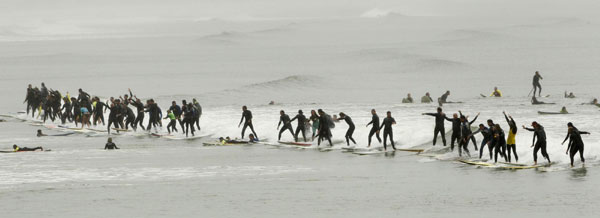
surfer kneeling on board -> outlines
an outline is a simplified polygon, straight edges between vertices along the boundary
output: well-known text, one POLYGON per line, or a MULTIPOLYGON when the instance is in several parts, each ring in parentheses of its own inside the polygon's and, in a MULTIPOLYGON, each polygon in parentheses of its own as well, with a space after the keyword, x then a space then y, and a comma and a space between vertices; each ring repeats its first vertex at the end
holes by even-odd
POLYGON ((13 146, 13 150, 14 152, 29 151, 35 151, 39 149, 39 150, 43 151, 44 149, 41 147, 30 148, 26 147, 20 147, 15 144, 13 146))
POLYGON ((38 129, 37 132, 37 137, 48 136, 47 134, 43 134, 41 129, 38 129))
POLYGON ((117 144, 113 143, 112 138, 109 137, 104 149, 107 150, 120 149, 115 145, 117 144))

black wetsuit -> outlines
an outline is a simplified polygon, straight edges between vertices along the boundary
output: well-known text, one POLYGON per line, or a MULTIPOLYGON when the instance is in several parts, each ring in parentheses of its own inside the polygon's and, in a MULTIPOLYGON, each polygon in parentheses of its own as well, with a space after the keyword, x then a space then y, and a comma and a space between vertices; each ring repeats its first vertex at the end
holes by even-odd
POLYGON ((451 118, 444 118, 447 120, 451 122, 452 122, 452 128, 451 145, 451 149, 453 152, 455 140, 456 141, 459 143, 461 133, 461 123, 460 118, 455 118, 449 119, 451 118))
POLYGON ((199 121, 202 114, 202 108, 200 104, 196 102, 197 103, 193 103, 193 104, 195 111, 195 116, 193 121, 196 125, 197 129, 200 130, 199 121))
POLYGON ((179 122, 181 128, 184 130, 184 124, 182 120, 181 116, 183 109, 178 105, 173 105, 168 109, 172 111, 172 112, 175 116, 179 122))
POLYGON ((134 101, 130 99, 130 104, 134 106, 136 108, 137 114, 136 118, 134 121, 134 125, 137 129, 138 126, 145 130, 145 128, 143 125, 144 116, 144 112, 145 108, 144 109, 144 104, 140 102, 139 103, 134 101))
POLYGON ((126 110, 126 114, 127 116, 125 124, 125 129, 128 129, 129 125, 130 127, 131 125, 132 129, 136 130, 135 121, 136 119, 135 114, 132 109, 127 106, 124 105, 124 107, 126 110))
POLYGON ((297 141, 293 131, 293 126, 292 128, 290 117, 286 114, 284 114, 280 116, 280 120, 278 124, 278 128, 280 127, 283 122, 283 129, 282 127, 279 131, 278 140, 281 140, 281 136, 284 131, 289 130, 292 136, 294 137, 295 141, 297 141))
POLYGON ((328 114, 324 114, 320 116, 319 117, 319 132, 318 136, 319 136, 318 140, 318 144, 319 146, 323 138, 326 138, 328 141, 330 146, 334 146, 333 145, 331 141, 332 133, 331 135, 330 125, 331 125, 333 121, 331 119, 328 114))
POLYGON ((503 130, 496 130, 493 132, 496 144, 495 146, 494 157, 495 162, 497 163, 498 155, 499 154, 501 154, 502 155, 500 156, 505 158, 505 161, 507 161, 506 152, 505 154, 506 151, 505 146, 506 148, 506 143, 505 134, 503 130))
POLYGON ((320 120, 318 115, 311 115, 309 119, 312 121, 312 139, 313 141, 315 137, 319 129, 318 129, 320 124, 319 121, 320 120), (316 121, 316 125, 315 123, 316 121))
POLYGON ((380 124, 380 120, 377 114, 373 114, 372 119, 367 125, 372 125, 372 127, 369 133, 368 141, 368 145, 371 145, 372 136, 375 135, 380 144, 382 141, 380 137, 379 130, 380 124))
MULTIPOLYGON (((471 126, 478 118, 479 115, 477 115, 473 120, 469 121, 468 120, 467 118, 468 126, 468 134, 466 135, 470 135, 472 133, 471 126)), ((475 137, 470 137, 470 139, 473 143, 475 151, 479 150, 478 149, 476 139, 475 137)), ((461 112, 460 115, 461 116, 463 116, 461 112)), ((468 146, 468 141, 467 144, 468 146)))
POLYGON ((585 163, 584 152, 584 143, 581 137, 581 134, 590 134, 589 132, 581 131, 580 132, 577 128, 573 127, 572 132, 566 135, 565 141, 569 138, 569 142, 567 150, 569 150, 569 154, 571 162, 571 166, 573 166, 574 162, 574 157, 579 151, 580 158, 582 163, 585 163))
POLYGON ((242 116, 240 122, 244 122, 244 123, 241 134, 242 135, 242 139, 244 138, 245 130, 249 127, 253 133, 255 137, 258 137, 253 127, 252 120, 253 117, 251 111, 249 110, 245 110, 242 114, 242 116))
POLYGON ((464 150, 467 155, 470 156, 470 153, 468 149, 469 137, 472 133, 472 132, 470 129, 470 123, 466 121, 460 124, 460 138, 458 142, 459 157, 460 156, 462 156, 462 151, 464 150))
MULTIPOLYGON (((514 154, 515 159, 518 163, 518 156, 516 150, 516 144, 507 144, 507 149, 506 153, 508 161, 509 162, 511 162, 511 151, 513 155, 514 154)), ((511 117, 509 120, 508 116, 505 115, 505 118, 510 128, 510 130, 508 131, 512 132, 512 134, 516 135, 517 133, 518 128, 515 121, 511 117)))
POLYGON ((542 156, 546 158, 549 162, 551 162, 548 154, 546 150, 547 143, 546 138, 546 134, 544 129, 543 126, 542 126, 538 124, 538 128, 533 128, 535 129, 529 128, 525 128, 526 130, 534 132, 534 135, 533 140, 535 143, 533 155, 534 157, 534 161, 538 162, 537 161, 537 154, 540 149, 541 149, 542 156), (536 139, 537 137, 537 141, 536 143, 536 139))
POLYGON ((153 126, 156 129, 158 122, 157 118, 159 117, 159 110, 158 106, 154 103, 152 103, 147 105, 147 109, 144 111, 149 113, 149 122, 146 128, 146 130, 150 131, 153 126))
POLYGON ((183 112, 185 127, 186 127, 184 130, 186 134, 186 138, 191 128, 191 133, 193 137, 194 135, 195 129, 193 124, 194 114, 194 109, 191 107, 186 107, 184 113, 183 112))
POLYGON ((73 119, 75 122, 75 123, 77 127, 77 122, 79 122, 81 117, 81 107, 79 102, 75 100, 72 103, 73 115, 73 119))
POLYGON ((542 89, 541 85, 539 81, 541 78, 541 76, 536 74, 535 76, 534 74, 533 81, 533 86, 534 90, 533 92, 533 96, 535 96, 535 94, 538 88, 539 88, 539 95, 537 96, 541 96, 541 93, 542 89))
POLYGON ((379 129, 381 130, 383 128, 384 130, 383 135, 383 139, 384 149, 387 149, 387 137, 389 136, 391 144, 393 149, 396 150, 395 145, 395 143, 393 139, 393 130, 392 125, 396 122, 394 118, 389 117, 385 117, 387 118, 384 118, 382 123, 379 129))
POLYGON ((298 136, 301 131, 304 140, 306 143, 306 133, 305 135, 306 127, 306 118, 303 114, 299 114, 295 116, 290 122, 297 120, 297 127, 294 136, 297 142, 298 140, 298 136))
POLYGON ((105 150, 109 149, 107 150, 119 149, 114 143, 110 142, 111 143, 106 143, 104 150, 105 148, 105 150))
POLYGON ((352 136, 353 136, 354 130, 355 130, 355 126, 352 120, 349 116, 345 115, 344 118, 339 118, 345 120, 349 127, 347 131, 345 136, 348 147, 351 144, 348 142, 352 141, 355 145, 356 143, 352 136))
POLYGON ((96 125, 98 120, 100 120, 104 126, 105 122, 104 117, 104 108, 108 106, 104 103, 99 101, 97 103, 96 101, 96 106, 93 111, 94 118, 93 123, 95 125, 96 125))
POLYGON ((71 121, 72 123, 72 105, 69 101, 65 101, 61 109, 63 111, 64 111, 62 116, 61 118, 62 124, 66 124, 65 123, 68 119, 70 123, 71 121))
POLYGON ((434 116, 436 125, 435 124, 434 133, 433 144, 435 147, 436 143, 438 134, 442 133, 441 134, 441 135, 444 146, 446 146, 447 143, 446 143, 444 119, 447 119, 445 115, 446 114, 436 113, 427 113, 424 115, 434 116))
POLYGON ((105 107, 110 110, 107 126, 108 133, 110 134, 111 126, 113 124, 114 124, 114 128, 120 128, 119 125, 119 123, 117 121, 118 116, 122 116, 120 114, 120 106, 116 105, 115 105, 111 107, 105 107))
POLYGON ((483 137, 480 147, 480 153, 479 157, 481 160, 484 149, 484 146, 488 145, 489 154, 490 156, 490 160, 492 160, 492 154, 493 148, 490 143, 491 143, 492 137, 492 133, 490 129, 486 127, 485 126, 483 130, 480 129, 475 132, 472 133, 472 135, 474 135, 478 133, 481 133, 483 137))

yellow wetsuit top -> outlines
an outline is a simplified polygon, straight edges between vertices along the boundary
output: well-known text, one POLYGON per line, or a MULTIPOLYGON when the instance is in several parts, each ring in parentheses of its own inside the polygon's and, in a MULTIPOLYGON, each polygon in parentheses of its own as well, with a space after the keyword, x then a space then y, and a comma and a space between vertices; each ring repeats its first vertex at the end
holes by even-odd
POLYGON ((493 92, 490 96, 491 97, 502 97, 502 92, 499 90, 497 90, 493 92))
POLYGON ((512 130, 513 129, 509 130, 509 133, 506 141, 507 145, 515 145, 516 143, 515 136, 516 136, 515 132, 514 134, 512 130))

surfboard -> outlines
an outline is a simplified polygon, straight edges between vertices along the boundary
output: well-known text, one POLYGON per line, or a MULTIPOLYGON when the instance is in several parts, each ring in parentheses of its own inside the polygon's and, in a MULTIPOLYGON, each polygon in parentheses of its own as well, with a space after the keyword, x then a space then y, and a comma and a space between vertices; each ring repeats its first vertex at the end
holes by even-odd
POLYGON ((413 152, 420 153, 424 151, 424 149, 395 149, 398 151, 413 152))
POLYGON ((396 152, 394 150, 382 151, 376 150, 372 150, 374 151, 359 151, 353 152, 353 154, 362 155, 374 155, 379 154, 392 153, 396 152))
POLYGON ((117 128, 110 128, 117 131, 119 131, 128 132, 132 130, 117 128))
POLYGON ((538 114, 543 115, 557 115, 572 114, 570 113, 553 112, 550 112, 538 111, 538 114))
POLYGON ((49 136, 67 136, 75 134, 76 133, 71 132, 69 133, 60 134, 48 135, 49 136))
POLYGON ((280 144, 290 145, 299 146, 309 147, 313 145, 309 143, 292 142, 279 141, 280 144))
POLYGON ((161 137, 172 136, 174 135, 168 134, 163 134, 153 133, 149 133, 150 136, 161 137))
POLYGON ((164 138, 172 140, 193 140, 198 139, 209 136, 210 135, 198 135, 186 137, 182 135, 183 136, 168 135, 166 136, 161 136, 164 138))

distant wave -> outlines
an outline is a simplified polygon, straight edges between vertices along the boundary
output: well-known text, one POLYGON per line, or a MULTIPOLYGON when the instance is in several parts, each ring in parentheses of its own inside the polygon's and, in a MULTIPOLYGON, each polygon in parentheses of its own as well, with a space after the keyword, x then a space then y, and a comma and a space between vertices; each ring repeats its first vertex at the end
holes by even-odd
POLYGON ((399 17, 403 16, 403 15, 397 12, 390 10, 386 10, 378 8, 374 8, 372 9, 367 11, 361 14, 360 17, 367 18, 372 18, 391 17, 399 17))

